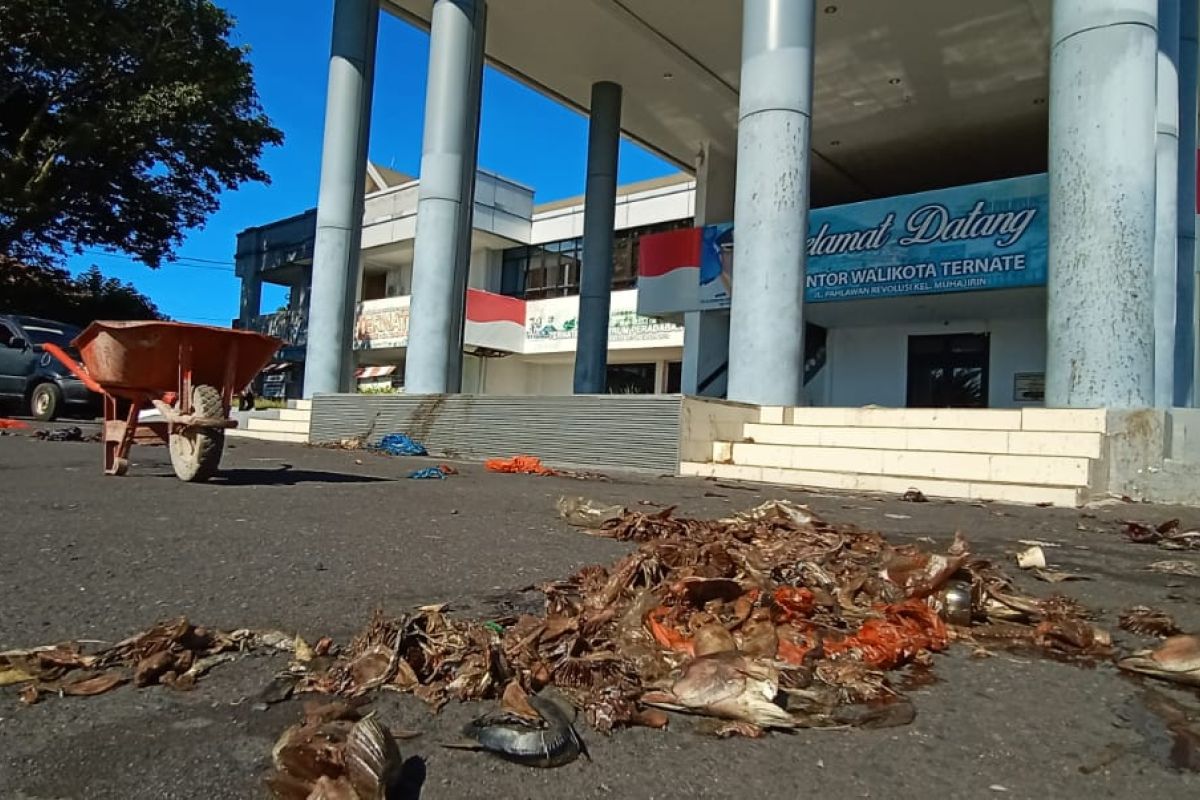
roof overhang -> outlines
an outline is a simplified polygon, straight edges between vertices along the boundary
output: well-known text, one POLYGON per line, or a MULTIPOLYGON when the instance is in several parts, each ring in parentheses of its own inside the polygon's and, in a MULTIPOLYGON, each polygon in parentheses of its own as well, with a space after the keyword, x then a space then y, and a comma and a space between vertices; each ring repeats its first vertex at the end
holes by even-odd
MULTIPOLYGON (((1043 171, 1046 159, 1050 0, 835 0, 818 5, 812 172, 814 204, 824 205, 1043 171)), ((740 71, 741 3, 734 0, 494 0, 489 4, 487 52, 489 64, 572 108, 586 112, 593 82, 610 79, 624 86, 623 131, 627 137, 685 169, 691 169, 704 141, 727 153, 735 153, 740 71)), ((427 29, 433 0, 384 0, 385 8, 427 29)))

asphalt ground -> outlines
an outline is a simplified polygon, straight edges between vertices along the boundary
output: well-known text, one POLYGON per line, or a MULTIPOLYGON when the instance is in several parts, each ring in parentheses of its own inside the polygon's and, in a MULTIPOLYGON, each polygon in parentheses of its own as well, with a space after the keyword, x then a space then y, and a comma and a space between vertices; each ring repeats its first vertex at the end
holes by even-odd
MULTIPOLYGON (((176 615, 221 628, 275 628, 345 641, 379 608, 398 613, 415 605, 444 601, 460 614, 485 616, 539 605, 539 596, 521 589, 621 555, 628 546, 587 536, 557 520, 553 502, 563 493, 634 505, 642 500, 679 505, 680 513, 715 517, 777 497, 805 503, 827 518, 880 529, 897 542, 931 538, 942 548, 960 529, 978 553, 1011 562, 1023 538, 1057 543, 1046 551, 1053 566, 1093 578, 1051 587, 1019 574, 1020 586, 1040 595, 1062 590, 1096 610, 1123 650, 1148 643, 1116 628, 1116 614, 1136 603, 1165 608, 1189 631, 1200 630, 1200 578, 1147 572, 1150 562, 1182 558, 1200 566, 1200 553, 1178 554, 1127 542, 1120 533, 1120 519, 1161 522, 1174 516, 1200 527, 1200 511, 1120 503, 1082 510, 939 502, 916 504, 889 498, 730 485, 665 477, 613 475, 607 482, 488 474, 477 464, 444 481, 406 481, 407 472, 430 461, 237 440, 226 450, 222 475, 207 484, 184 484, 173 477, 164 448, 138 447, 128 477, 103 477, 98 443, 49 443, 11 434, 0 438, 0 650, 77 639, 114 641, 176 615)), ((423 732, 401 744, 415 791, 427 798, 690 797, 1067 798, 1200 797, 1200 774, 1177 766, 1186 753, 1143 701, 1146 691, 1160 691, 1186 707, 1200 709, 1200 692, 1124 676, 1108 663, 1088 668, 1012 653, 977 660, 959 646, 935 660, 936 681, 911 688, 918 715, 910 726, 879 731, 825 730, 747 740, 719 740, 697 733, 691 720, 675 716, 668 731, 628 730, 607 737, 583 729, 593 758, 544 772, 438 746, 485 706, 451 704, 436 717, 412 697, 386 694, 372 704, 386 724, 423 732)), ((262 798, 274 739, 300 716, 301 699, 255 711, 253 697, 287 661, 278 656, 250 656, 212 671, 192 692, 124 687, 95 698, 51 698, 24 708, 13 689, 0 689, 0 798, 262 798)))

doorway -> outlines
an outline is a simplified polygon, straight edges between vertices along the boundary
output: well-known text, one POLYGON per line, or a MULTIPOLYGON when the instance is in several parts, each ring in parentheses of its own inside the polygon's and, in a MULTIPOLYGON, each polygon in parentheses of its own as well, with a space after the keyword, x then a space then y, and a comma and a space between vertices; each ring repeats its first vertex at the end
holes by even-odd
POLYGON ((907 406, 911 408, 986 408, 988 404, 990 333, 962 334, 909 336, 908 341, 907 406))

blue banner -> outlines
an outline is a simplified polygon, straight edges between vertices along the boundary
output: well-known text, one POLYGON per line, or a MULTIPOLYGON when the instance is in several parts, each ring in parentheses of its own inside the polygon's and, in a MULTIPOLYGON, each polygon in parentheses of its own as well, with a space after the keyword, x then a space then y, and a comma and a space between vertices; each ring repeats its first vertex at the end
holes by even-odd
MULTIPOLYGON (((814 210, 810 216, 805 302, 817 302, 1037 286, 1046 284, 1048 253, 1048 178, 1043 174, 814 210)), ((702 240, 700 304, 703 309, 729 306, 733 271, 733 225, 706 225, 702 240)))

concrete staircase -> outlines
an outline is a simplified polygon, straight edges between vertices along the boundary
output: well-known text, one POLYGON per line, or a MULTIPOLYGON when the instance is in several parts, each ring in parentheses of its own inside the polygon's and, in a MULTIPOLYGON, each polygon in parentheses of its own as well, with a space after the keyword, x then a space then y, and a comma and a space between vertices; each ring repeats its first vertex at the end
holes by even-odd
POLYGON ((289 400, 286 408, 260 411, 233 412, 232 417, 239 421, 239 427, 228 431, 227 436, 238 438, 246 438, 281 442, 308 443, 311 420, 311 400, 289 400))
POLYGON ((711 460, 683 462, 681 474, 746 481, 858 491, 901 493, 915 487, 927 495, 968 499, 1077 506, 1089 500, 1091 488, 1106 480, 1105 441, 1107 421, 1105 411, 1036 409, 998 410, 971 409, 961 410, 866 408, 759 408, 757 421, 742 423, 740 437, 713 441, 711 460))

